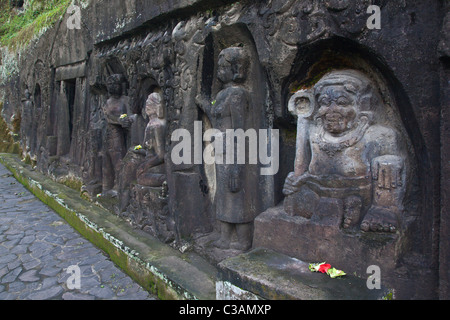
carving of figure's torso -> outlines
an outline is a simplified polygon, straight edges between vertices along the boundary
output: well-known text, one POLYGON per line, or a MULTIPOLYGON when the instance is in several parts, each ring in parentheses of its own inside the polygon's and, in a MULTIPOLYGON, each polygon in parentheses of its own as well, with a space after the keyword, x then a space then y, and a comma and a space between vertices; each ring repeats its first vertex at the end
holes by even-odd
POLYGON ((158 119, 153 119, 155 120, 150 120, 146 127, 144 139, 144 147, 150 155, 159 155, 160 151, 164 146, 164 139, 165 121, 158 119))
POLYGON ((352 70, 337 70, 327 74, 315 84, 312 90, 301 90, 290 98, 290 109, 299 116, 297 138, 296 171, 289 175, 285 184, 284 192, 287 196, 284 205, 285 211, 292 215, 298 215, 325 223, 342 224, 343 228, 355 227, 360 223, 360 228, 364 231, 384 231, 395 232, 399 225, 399 214, 403 209, 407 169, 404 139, 393 122, 381 113, 382 100, 370 79, 360 72, 352 70), (309 104, 315 112, 314 117, 303 110, 309 104), (327 205, 328 199, 336 199, 332 211, 327 205))
POLYGON ((119 121, 121 115, 127 113, 127 109, 128 99, 126 96, 122 96, 118 98, 113 97, 109 98, 104 109, 105 116, 107 121, 107 139, 106 144, 109 151, 113 151, 124 152, 125 145, 125 141, 124 130, 119 121))
POLYGON ((314 175, 324 175, 335 174, 347 177, 366 177, 370 176, 370 164, 372 159, 381 155, 392 154, 392 149, 396 144, 397 140, 395 130, 378 125, 374 125, 358 132, 358 128, 341 139, 334 139, 324 134, 320 127, 314 127, 311 131, 311 136, 310 145, 312 153, 312 157, 309 168, 309 172, 314 175))
POLYGON ((211 110, 210 115, 211 115, 214 128, 223 131, 230 129, 242 128, 243 124, 243 115, 248 102, 247 94, 246 90, 240 87, 231 86, 220 91, 217 95, 215 104, 211 106, 211 110))
POLYGON ((108 99, 104 110, 105 115, 109 124, 119 125, 118 119, 119 119, 122 114, 126 114, 127 112, 128 99, 126 96, 122 96, 119 98, 112 97, 108 99))

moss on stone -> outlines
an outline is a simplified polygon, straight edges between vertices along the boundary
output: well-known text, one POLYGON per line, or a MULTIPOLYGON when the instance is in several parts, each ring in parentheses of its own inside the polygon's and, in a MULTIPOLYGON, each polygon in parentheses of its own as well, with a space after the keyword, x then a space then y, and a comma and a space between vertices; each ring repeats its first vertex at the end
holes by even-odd
MULTIPOLYGON (((77 192, 64 186, 60 185, 46 177, 40 176, 36 171, 31 171, 14 155, 2 154, 0 160, 13 174, 17 180, 21 183, 37 197, 55 211, 70 225, 89 241, 107 254, 113 262, 144 288, 156 295, 162 300, 187 299, 196 299, 197 297, 167 275, 168 270, 161 270, 154 265, 158 260, 176 253, 156 240, 143 239, 140 235, 133 233, 132 229, 118 220, 119 218, 106 212, 86 201, 82 200, 77 192), (120 239, 127 239, 135 249, 132 249, 120 239), (146 252, 139 257, 135 253, 139 252, 146 252)), ((208 292, 206 298, 213 298, 208 292)), ((177 279, 181 276, 176 274, 177 279)))
POLYGON ((3 153, 8 153, 21 154, 21 150, 20 145, 18 141, 15 141, 13 134, 15 133, 11 131, 8 125, 4 119, 1 115, 3 108, 3 102, 0 102, 0 152, 3 153))
POLYGON ((79 192, 81 192, 82 183, 81 179, 77 178, 74 176, 66 176, 66 177, 58 179, 58 182, 70 188, 79 192))

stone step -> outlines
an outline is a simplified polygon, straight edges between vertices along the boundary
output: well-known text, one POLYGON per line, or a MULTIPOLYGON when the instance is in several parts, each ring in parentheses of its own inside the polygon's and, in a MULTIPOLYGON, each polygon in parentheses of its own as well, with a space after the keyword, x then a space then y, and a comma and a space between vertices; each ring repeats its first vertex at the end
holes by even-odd
POLYGON ((219 265, 219 279, 217 287, 217 298, 222 299, 246 299, 250 300, 257 299, 280 300, 376 300, 390 297, 389 291, 385 288, 369 290, 366 284, 367 280, 351 275, 347 275, 332 279, 327 274, 312 272, 308 269, 309 263, 288 256, 268 249, 257 248, 249 252, 223 261, 219 265))

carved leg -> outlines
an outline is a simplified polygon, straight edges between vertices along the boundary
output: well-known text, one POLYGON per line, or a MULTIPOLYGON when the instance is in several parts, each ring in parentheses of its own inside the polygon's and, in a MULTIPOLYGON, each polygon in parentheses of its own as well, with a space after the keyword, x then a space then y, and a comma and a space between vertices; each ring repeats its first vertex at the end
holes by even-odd
POLYGON ((221 234, 220 238, 216 241, 214 242, 214 246, 221 249, 229 249, 230 247, 231 239, 233 228, 233 224, 221 221, 219 221, 221 234))
POLYGON ((347 197, 344 201, 344 215, 343 228, 346 229, 354 226, 359 222, 362 206, 362 201, 360 197, 358 196, 349 196, 351 197, 347 197))
POLYGON ((250 249, 252 245, 252 223, 244 223, 242 224, 236 224, 236 231, 238 238, 238 242, 233 244, 231 248, 236 249, 242 251, 246 251, 250 249))
POLYGON ((165 174, 151 173, 143 173, 137 177, 137 183, 141 185, 152 187, 160 187, 166 180, 166 176, 165 174))
POLYGON ((113 189, 117 191, 118 190, 118 186, 119 180, 120 170, 122 166, 122 159, 123 157, 122 152, 118 151, 115 151, 110 153, 112 165, 113 167, 114 186, 113 189))
POLYGON ((361 229, 364 231, 381 232, 395 232, 398 227, 398 222, 397 213, 390 209, 384 208, 382 207, 372 206, 369 210, 361 225, 361 229))
POLYGON ((112 189, 114 185, 114 172, 110 157, 108 153, 105 153, 103 157, 102 178, 102 192, 105 193, 112 189))
POLYGON ((289 215, 294 216, 301 216, 310 219, 315 212, 320 201, 320 197, 314 192, 306 186, 302 186, 297 193, 294 193, 287 196, 284 201, 284 209, 289 215))

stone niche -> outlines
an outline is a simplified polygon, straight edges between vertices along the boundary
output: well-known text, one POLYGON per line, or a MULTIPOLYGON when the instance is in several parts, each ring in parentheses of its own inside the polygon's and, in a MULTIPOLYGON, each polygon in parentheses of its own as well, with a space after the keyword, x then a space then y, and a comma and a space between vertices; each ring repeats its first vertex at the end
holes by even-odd
MULTIPOLYGON (((224 144, 226 140, 226 129, 240 129, 244 130, 266 128, 271 126, 265 98, 268 94, 267 82, 251 32, 245 24, 224 19, 224 21, 210 32, 205 39, 205 46, 201 87, 196 97, 199 117, 202 121, 203 130, 212 129, 220 131, 224 144), (223 74, 228 72, 232 75, 228 78, 223 74)), ((214 230, 206 236, 198 238, 195 244, 196 249, 210 257, 216 263, 227 257, 236 255, 251 248, 253 223, 255 216, 274 203, 273 176, 260 176, 261 163, 251 164, 247 162, 243 165, 215 164, 209 165, 204 162, 201 167, 206 189, 209 190, 210 214, 213 218, 214 230)), ((248 142, 244 142, 247 160, 250 146, 248 142)), ((226 150, 221 154, 214 155, 226 160, 226 150)), ((205 151, 209 142, 204 142, 202 147, 205 151)), ((237 14, 237 12, 227 12, 227 14, 237 14)))
MULTIPOLYGON (((185 247, 186 243, 215 263, 225 258, 239 254, 251 247, 253 220, 263 210, 275 204, 274 177, 259 176, 260 164, 245 164, 239 168, 239 191, 230 193, 236 195, 237 203, 231 198, 223 201, 229 188, 228 168, 196 162, 193 158, 183 163, 174 163, 171 154, 176 144, 172 139, 174 130, 183 129, 190 134, 192 145, 191 150, 195 150, 196 123, 201 123, 200 134, 202 138, 205 131, 212 128, 217 129, 218 118, 201 105, 200 101, 206 101, 210 107, 213 100, 225 108, 234 108, 224 91, 225 82, 218 75, 221 52, 242 51, 246 57, 237 71, 233 65, 233 84, 239 87, 239 92, 245 92, 246 104, 233 116, 238 124, 221 129, 259 129, 273 126, 273 113, 267 99, 269 95, 267 77, 261 64, 254 38, 247 25, 237 20, 243 12, 241 4, 222 8, 223 15, 210 16, 202 12, 180 21, 172 21, 146 32, 137 33, 123 40, 101 44, 93 51, 88 72, 90 91, 90 126, 93 133, 89 139, 90 149, 84 163, 85 173, 83 189, 86 195, 129 221, 135 226, 176 247, 185 247), (232 207, 245 213, 242 223, 246 227, 233 229, 229 240, 234 246, 219 248, 213 244, 223 234, 219 223, 216 218, 218 208, 222 208, 225 202, 228 213, 232 211, 232 207), (145 115, 150 95, 159 94, 161 112, 159 129, 150 129, 152 121, 145 115), (161 174, 161 181, 141 184, 140 172, 146 174, 161 174), (225 170, 224 176, 216 173, 221 169, 225 170), (240 242, 245 243, 244 248, 239 248, 240 242), (220 180, 227 179, 227 184, 220 180)), ((207 142, 200 141, 202 150, 207 146, 207 142)))
POLYGON ((413 266, 406 264, 414 242, 412 234, 417 230, 418 202, 417 164, 413 146, 402 122, 393 94, 381 72, 371 65, 366 55, 358 53, 356 46, 350 51, 332 41, 325 41, 306 50, 315 56, 310 64, 298 65, 288 87, 285 110, 293 115, 297 123, 295 157, 292 172, 288 174, 283 189, 285 197, 278 205, 263 212, 255 220, 253 246, 270 249, 304 261, 328 261, 350 273, 364 276, 371 265, 379 266, 383 274, 383 283, 401 295, 406 294, 408 278, 400 275, 413 266))

